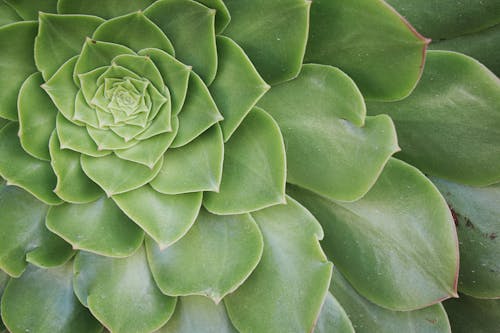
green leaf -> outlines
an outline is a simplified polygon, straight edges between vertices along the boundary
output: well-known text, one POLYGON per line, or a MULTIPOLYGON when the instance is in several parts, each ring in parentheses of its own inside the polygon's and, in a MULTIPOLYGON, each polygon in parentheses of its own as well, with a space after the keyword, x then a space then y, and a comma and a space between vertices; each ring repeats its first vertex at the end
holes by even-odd
POLYGON ((458 268, 458 246, 452 217, 446 203, 432 183, 417 169, 399 160, 391 159, 375 184, 363 198, 355 202, 346 202, 334 201, 295 187, 290 187, 290 193, 308 208, 320 221, 325 232, 325 239, 321 245, 328 256, 359 293, 371 301, 385 308, 400 311, 412 310, 433 304, 451 296, 456 296, 456 288, 458 268))
POLYGON ((163 50, 174 56, 174 50, 170 41, 160 28, 145 16, 142 11, 139 11, 112 19, 103 24, 94 32, 93 39, 109 42, 126 46, 135 51, 138 51, 145 48, 157 48, 163 50))
POLYGON ((2 299, 2 318, 10 332, 31 332, 44 333, 63 332, 86 333, 101 333, 102 327, 93 317, 88 310, 79 303, 73 292, 72 280, 73 274, 73 266, 71 262, 63 266, 49 269, 43 269, 32 266, 18 279, 13 279, 9 282, 2 299))
POLYGON ((24 189, 29 192, 44 203, 54 205, 62 202, 52 191, 56 185, 56 177, 51 167, 49 162, 37 159, 26 153, 21 146, 17 135, 18 131, 17 124, 11 123, 0 129, 0 175, 7 180, 9 185, 16 185, 24 189))
POLYGON ((276 119, 282 131, 286 145, 287 157, 287 181, 335 200, 352 201, 358 199, 366 193, 374 183, 390 156, 398 150, 397 141, 394 125, 389 117, 369 118, 365 119, 366 110, 362 95, 351 79, 338 69, 323 65, 304 65, 302 71, 296 79, 272 88, 258 103, 276 119))
POLYGON ((228 8, 231 15, 231 24, 225 29, 224 34, 237 42, 245 51, 259 72, 267 82, 273 85, 292 79, 299 73, 302 63, 306 46, 309 22, 309 13, 311 1, 297 0, 285 0, 277 1, 257 0, 251 1, 225 0, 224 2, 228 8))
POLYGON ((171 96, 172 113, 176 115, 180 112, 185 100, 191 68, 183 64, 167 53, 162 50, 151 48, 147 48, 138 52, 139 55, 149 57, 153 62, 159 71, 165 84, 168 88, 171 96))
POLYGON ((56 13, 57 0, 38 0, 34 2, 31 0, 2 0, 6 3, 12 7, 20 16, 24 20, 37 20, 39 16, 39 12, 49 12, 56 13))
POLYGON ((227 26, 230 22, 231 18, 228 10, 223 0, 195 0, 198 2, 208 7, 216 10, 215 23, 215 33, 218 34, 222 33, 227 26))
MULTIPOLYGON (((17 22, 23 20, 12 7, 3 1, 1 2, 0 3, 0 26, 2 26, 17 22)), ((2 324, 0 319, 0 330, 3 328, 2 324)))
POLYGON ((39 262, 44 261, 47 265, 54 266, 64 264, 72 255, 71 247, 58 237, 48 231, 45 225, 45 217, 47 212, 48 206, 41 202, 25 191, 15 186, 2 186, 0 190, 0 268, 11 276, 18 277, 22 274, 26 267, 26 258, 34 257, 35 261, 39 262), (50 251, 55 248, 59 249, 60 251, 52 253, 50 260, 35 260, 42 254, 50 251))
POLYGON ((81 157, 81 164, 83 169, 87 176, 99 185, 106 193, 109 196, 126 192, 136 189, 148 183, 157 176, 162 166, 163 159, 160 159, 154 167, 150 168, 137 163, 124 160, 112 154, 107 156, 94 158, 94 157, 83 155, 81 157))
POLYGON ((96 201, 85 204, 73 204, 65 203, 61 205, 50 207, 46 219, 46 224, 49 229, 73 245, 73 249, 80 249, 111 257, 124 257, 129 256, 137 250, 141 245, 143 241, 144 234, 141 229, 126 216, 115 204, 111 199, 103 197, 96 201))
POLYGON ((329 291, 325 299, 319 316, 314 329, 314 333, 329 333, 333 332, 350 333, 355 333, 352 323, 342 307, 329 291))
POLYGON ((129 70, 133 72, 143 79, 148 79, 158 91, 164 91, 165 87, 162 76, 152 60, 146 56, 142 56, 126 54, 116 56, 112 61, 114 65, 120 66, 129 70))
POLYGON ((37 31, 38 26, 37 22, 19 22, 0 27, 0 66, 2 69, 2 74, 0 77, 0 99, 2 102, 0 105, 0 117, 12 120, 17 120, 17 101, 19 89, 23 83, 33 72, 37 71, 33 58, 34 53, 33 48, 33 44, 37 31))
POLYGON ((61 149, 59 140, 55 131, 51 137, 49 145, 51 161, 51 165, 57 177, 57 185, 54 191, 60 198, 67 202, 76 203, 86 203, 97 200, 103 193, 101 189, 86 176, 80 164, 80 153, 75 152, 68 149, 61 149))
POLYGON ((485 300, 473 298, 462 294, 459 299, 452 299, 443 303, 450 319, 451 326, 454 333, 468 333, 472 332, 477 333, 489 333, 497 331, 500 326, 500 299, 485 300))
POLYGON ((26 152, 39 159, 46 160, 50 160, 48 145, 50 136, 56 124, 57 109, 48 96, 39 86, 44 82, 40 73, 34 73, 24 82, 19 92, 18 100, 19 134, 21 145, 26 152))
POLYGON ((213 215, 205 211, 201 210, 194 224, 184 237, 168 247, 162 250, 153 242, 148 239, 146 241, 149 263, 156 282, 163 293, 173 296, 201 295, 209 297, 217 304, 228 294, 237 289, 248 277, 257 265, 261 257, 263 247, 262 236, 255 222, 248 214, 227 216, 213 215))
POLYGON ((185 64, 192 66, 194 70, 203 80, 206 84, 210 84, 214 79, 217 69, 217 56, 214 25, 216 11, 208 8, 192 0, 159 0, 145 10, 144 14, 161 28, 170 39, 174 46, 176 53, 176 57, 185 64), (196 24, 193 24, 193 20, 196 20, 196 24))
POLYGON ((338 270, 334 269, 330 290, 344 308, 352 323, 356 332, 361 333, 383 332, 390 333, 410 332, 419 333, 433 332, 438 333, 451 333, 447 316, 442 305, 437 304, 418 310, 408 312, 392 311, 381 307, 369 301, 359 294, 347 281, 338 270))
POLYGON ((38 34, 35 40, 35 62, 38 68, 42 73, 43 77, 46 81, 69 59, 79 54, 85 41, 85 38, 91 36, 93 32, 104 20, 96 16, 80 15, 63 15, 40 13, 38 34))
POLYGON ((165 154, 162 168, 157 176, 151 183, 152 187, 161 193, 170 194, 174 194, 204 191, 218 191, 221 182, 223 161, 224 157, 224 148, 222 132, 218 125, 214 125, 193 141, 183 147, 175 149, 171 149, 165 154))
POLYGON ((88 105, 82 92, 83 88, 79 91, 78 91, 75 102, 75 110, 74 114, 73 119, 77 122, 94 127, 99 127, 99 120, 97 116, 96 111, 88 105))
POLYGON ((222 181, 218 192, 207 192, 204 197, 204 206, 211 212, 217 214, 238 214, 257 210, 285 202, 285 182, 286 174, 285 149, 282 137, 278 126, 271 116, 259 108, 254 108, 245 119, 242 124, 225 145, 222 181))
POLYGON ((175 311, 173 315, 164 327, 154 333, 187 333, 200 332, 237 333, 236 329, 234 328, 229 319, 223 304, 215 304, 208 298, 200 296, 186 296, 178 299, 175 311))
POLYGON ((141 247, 136 253, 129 257, 120 259, 103 257, 89 253, 80 252, 75 259, 75 292, 80 301, 88 306, 93 315, 97 318, 108 328, 114 332, 150 332, 159 328, 166 323, 174 311, 176 299, 163 295, 156 285, 150 273, 144 249, 141 247))
POLYGON ((210 127, 223 119, 207 87, 200 78, 199 76, 192 72, 191 71, 190 76, 187 97, 179 115, 179 128, 178 133, 172 145, 175 148, 185 145, 193 140, 210 127))
POLYGON ((332 264, 328 262, 317 241, 324 237, 320 225, 310 213, 291 198, 287 197, 287 204, 269 208, 252 213, 262 233, 264 240, 264 251, 260 262, 254 272, 236 291, 225 298, 226 308, 233 324, 240 332, 311 332, 318 316, 325 296, 327 292, 331 274, 332 264))
POLYGON ((261 77, 242 49, 234 42, 227 37, 217 36, 218 58, 218 71, 214 81, 210 86, 209 89, 225 120, 221 124, 224 136, 224 140, 227 141, 256 103, 270 87, 261 77))
MULTIPOLYGON (((115 75, 121 78, 126 76, 130 76, 134 77, 134 73, 123 68, 115 66, 102 66, 88 72, 78 75, 79 83, 81 90, 77 93, 83 95, 84 98, 89 107, 93 105, 93 99, 97 91, 102 84, 99 79, 112 77, 115 75)), ((77 96, 77 101, 79 99, 77 96)), ((76 115, 76 109, 75 112, 76 115)))
POLYGON ((460 251, 460 269, 458 283, 458 289, 462 292, 477 298, 496 298, 500 297, 500 252, 500 223, 499 219, 500 213, 500 184, 493 185, 488 187, 478 188, 462 185, 434 178, 433 181, 446 199, 455 213, 460 251))
POLYGON ((126 214, 135 222, 150 236, 157 242, 162 249, 169 246, 177 241, 186 234, 193 224, 201 207, 202 193, 193 193, 174 195, 163 194, 156 191, 148 185, 146 185, 138 189, 114 196, 112 198, 121 210, 126 214))
MULTIPOLYGON (((105 152, 110 150, 123 149, 129 148, 137 144, 139 142, 133 139, 128 141, 114 132, 108 128, 104 129, 94 128, 89 126, 88 128, 83 127, 86 131, 88 135, 93 142, 97 147, 98 152, 102 151, 105 152)), ((95 154, 86 154, 91 156, 95 156, 95 154)), ((111 117, 111 115, 107 114, 111 117)))
POLYGON ((500 107, 500 81, 496 76, 474 59, 457 53, 444 51, 429 51, 424 73, 419 84, 413 93, 403 101, 391 103, 368 103, 368 112, 373 114, 386 113, 392 118, 396 126, 399 141, 402 151, 398 156, 428 174, 472 186, 483 186, 500 182, 500 107))
POLYGON ((311 10, 311 25, 305 61, 337 66, 351 77, 360 88, 365 98, 380 100, 396 100, 406 97, 414 88, 421 75, 427 44, 431 41, 425 39, 416 31, 396 12, 382 0, 334 1, 318 0, 313 2, 311 10))
POLYGON ((170 104, 167 102, 160 108, 159 112, 148 127, 141 133, 136 136, 136 139, 141 140, 145 140, 149 139, 154 136, 168 132, 172 132, 174 129, 178 136, 178 128, 177 121, 181 121, 176 117, 171 117, 171 111, 170 104), (176 118, 175 120, 172 118, 176 118))
POLYGON ((107 19, 144 9, 156 0, 137 0, 124 2, 123 0, 59 0, 58 3, 57 9, 60 14, 80 14, 95 15, 107 19))

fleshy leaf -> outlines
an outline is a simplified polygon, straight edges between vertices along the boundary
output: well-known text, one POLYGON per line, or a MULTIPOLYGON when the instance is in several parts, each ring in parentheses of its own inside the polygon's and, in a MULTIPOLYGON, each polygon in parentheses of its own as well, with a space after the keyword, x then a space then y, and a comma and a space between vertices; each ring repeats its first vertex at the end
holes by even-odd
POLYGON ((227 216, 213 215, 201 209, 194 225, 185 236, 172 245, 162 250, 153 242, 147 239, 146 243, 151 270, 156 282, 163 293, 173 296, 202 295, 211 298, 215 303, 219 303, 227 294, 232 292, 244 282, 255 268, 260 260, 263 247, 262 236, 255 222, 248 214, 227 216))
POLYGON ((218 192, 207 192, 204 197, 204 206, 211 212, 217 214, 236 214, 253 211, 285 202, 285 149, 282 137, 278 126, 271 116, 259 108, 254 108, 245 119, 242 124, 225 145, 222 181, 218 192))
POLYGON ((250 277, 234 292, 225 298, 226 308, 233 324, 240 332, 311 332, 318 316, 325 296, 327 292, 332 270, 332 264, 328 262, 318 242, 323 236, 321 227, 314 217, 304 208, 291 198, 287 196, 287 204, 269 208, 252 213, 263 235, 265 245, 261 261, 250 277))
POLYGON ((223 0, 195 0, 198 2, 208 7, 216 10, 215 23, 215 33, 218 34, 222 33, 229 23, 231 19, 229 12, 223 0))
POLYGON ((446 312, 441 304, 437 304, 418 310, 408 312, 392 311, 381 307, 369 301, 355 291, 340 273, 335 268, 330 289, 347 313, 357 333, 388 332, 392 332, 396 333, 403 332, 422 332, 450 333, 450 325, 447 318, 446 312))
POLYGON ((225 0, 224 2, 228 8, 231 15, 231 24, 225 29, 224 34, 236 41, 245 51, 265 80, 272 85, 292 79, 299 73, 302 63, 306 46, 309 22, 309 13, 311 1, 297 0, 283 0, 279 1, 257 0, 251 1, 225 0))
POLYGON ((35 73, 30 76, 23 84, 20 90, 18 100, 19 124, 19 136, 21 144, 24 150, 33 156, 39 159, 46 160, 50 159, 48 148, 48 144, 51 133, 55 127, 56 121, 57 109, 53 104, 51 100, 47 95, 39 86, 44 82, 40 73, 35 73))
POLYGON ((202 191, 218 191, 221 180, 224 154, 224 147, 221 129, 218 125, 215 125, 190 143, 180 148, 168 150, 164 157, 163 165, 158 175, 151 183, 152 187, 161 193, 172 194, 184 193, 202 191))
POLYGON ((349 201, 358 199, 365 194, 374 183, 390 156, 398 150, 395 128, 389 117, 367 118, 365 123, 365 105, 361 94, 351 79, 339 70, 329 66, 312 64, 305 65, 297 78, 273 88, 259 101, 259 105, 271 114, 278 123, 282 131, 286 145, 287 157, 287 181, 333 199, 349 201))
POLYGON ((94 109, 89 106, 82 92, 83 89, 78 92, 76 97, 75 104, 75 110, 73 118, 76 121, 94 127, 99 127, 99 121, 96 113, 94 109))
POLYGON ((96 158, 84 155, 81 156, 81 160, 82 168, 89 178, 101 186, 108 196, 127 192, 138 188, 148 183, 156 177, 162 166, 163 159, 160 159, 154 167, 150 168, 137 163, 124 160, 113 154, 106 156, 96 158))
POLYGON ((352 323, 342 307, 338 302, 332 295, 331 293, 327 293, 326 297, 322 306, 322 308, 314 329, 314 333, 329 333, 333 332, 350 333, 355 333, 352 323))
POLYGON ((34 54, 33 45, 38 26, 37 22, 18 22, 0 27, 0 66, 2 69, 2 74, 0 77, 0 100, 2 101, 0 105, 0 117, 12 120, 17 120, 17 101, 19 89, 28 76, 37 71, 33 58, 34 54))
POLYGON ((210 86, 210 91, 224 118, 224 122, 221 123, 222 130, 224 135, 224 140, 227 141, 249 112, 260 98, 270 87, 261 77, 242 49, 234 42, 230 38, 219 36, 217 39, 218 61, 218 71, 214 81, 210 86))
POLYGON ((500 182, 500 107, 500 80, 485 67, 473 59, 457 53, 445 51, 429 51, 424 73, 419 84, 411 96, 399 102, 387 103, 368 103, 368 110, 370 114, 386 113, 392 118, 396 126, 399 141, 402 151, 398 156, 428 174, 472 186, 483 186, 500 182))
POLYGON ((202 193, 193 193, 174 195, 163 194, 156 191, 148 185, 146 185, 138 189, 114 196, 112 198, 123 212, 126 214, 157 242, 161 248, 165 248, 177 241, 186 234, 195 221, 201 206, 202 193))
POLYGON ((140 247, 133 255, 126 258, 108 258, 89 253, 80 252, 75 259, 75 292, 80 301, 88 307, 94 316, 113 332, 150 332, 163 326, 168 320, 174 311, 176 299, 163 295, 155 284, 149 269, 144 249, 140 247))
POLYGON ((26 153, 21 146, 17 135, 18 129, 16 123, 11 123, 0 129, 0 175, 7 180, 9 185, 17 185, 29 192, 45 203, 50 204, 58 204, 62 202, 52 191, 56 185, 56 177, 51 167, 49 162, 40 160, 33 157, 26 153))
MULTIPOLYGON (((112 72, 117 72, 122 70, 122 67, 119 68, 107 66, 102 66, 85 73, 78 75, 79 82, 81 90, 77 93, 83 95, 85 100, 89 107, 93 104, 92 102, 95 95, 100 86, 100 82, 98 80, 102 76, 106 77, 112 72)), ((127 72, 124 76, 128 76, 128 74, 134 74, 131 72, 127 72)))
POLYGON ((154 333, 187 333, 200 332, 237 333, 236 329, 232 325, 227 315, 225 308, 223 304, 215 304, 208 298, 200 296, 186 296, 178 299, 174 313, 165 326, 154 333))
POLYGON ((80 153, 75 152, 68 149, 61 149, 59 140, 55 131, 51 137, 49 145, 50 149, 51 165, 57 177, 57 185, 54 191, 60 198, 67 202, 76 203, 86 203, 97 200, 103 193, 101 189, 86 176, 81 167, 80 162, 80 153))
MULTIPOLYGON (((16 12, 12 7, 3 1, 1 2, 0 3, 0 26, 2 26, 17 22, 23 20, 16 12)), ((0 318, 0 332, 4 333, 3 332, 2 330, 3 328, 2 323, 0 318)))
POLYGON ((142 56, 126 54, 116 56, 112 61, 114 65, 120 66, 129 70, 133 72, 143 79, 148 79, 158 91, 165 91, 165 86, 162 77, 158 69, 150 58, 146 56, 142 56))
POLYGON ((145 10, 144 14, 161 28, 170 39, 174 46, 176 54, 176 58, 188 65, 193 66, 194 71, 199 74, 206 84, 210 84, 215 76, 217 69, 217 60, 214 24, 216 11, 208 8, 192 0, 159 0, 145 10), (192 24, 195 17, 196 24, 192 24))
POLYGON ((483 299, 477 299, 461 294, 459 299, 455 299, 447 300, 444 304, 447 313, 449 317, 453 333, 468 333, 472 332, 477 333, 489 333, 497 331, 500 326, 500 299, 485 300, 483 299))
POLYGON ((53 252, 50 261, 44 260, 48 266, 56 266, 64 263, 71 257, 72 253, 71 247, 58 237, 47 230, 45 226, 45 216, 49 207, 28 193, 18 187, 1 185, 0 188, 0 268, 12 276, 17 277, 21 275, 27 266, 26 257, 38 253, 46 252, 56 248, 60 251, 53 252))
POLYGON ((446 203, 432 183, 415 168, 395 159, 391 159, 375 184, 363 198, 355 202, 347 202, 333 201, 294 186, 289 189, 290 193, 308 208, 322 224, 325 236, 322 246, 328 256, 359 293, 374 303, 392 310, 405 311, 424 307, 450 297, 456 296, 456 288, 458 268, 458 246, 452 217, 446 203))
POLYGON ((79 54, 86 37, 91 36, 93 32, 104 20, 96 16, 78 15, 58 15, 54 14, 40 13, 39 20, 40 21, 38 34, 35 40, 35 63, 46 81, 69 59, 79 54))
POLYGON ((311 10, 311 25, 305 61, 337 66, 351 77, 359 87, 365 98, 380 100, 396 100, 406 97, 414 88, 421 75, 427 44, 431 41, 425 39, 417 32, 395 11, 382 0, 335 1, 323 0, 314 0, 311 10))
POLYGON ((144 9, 156 0, 137 0, 124 2, 123 0, 58 0, 58 4, 57 9, 60 14, 79 14, 96 15, 108 19, 126 14, 132 12, 144 9))
POLYGON ((179 128, 178 133, 172 145, 175 148, 185 145, 193 140, 210 127, 223 119, 215 103, 212 98, 208 89, 199 76, 192 72, 191 72, 186 100, 179 115, 179 128))
POLYGON ((477 298, 500 298, 500 219, 500 184, 493 185, 488 187, 478 188, 457 184, 438 179, 433 179, 434 183, 444 196, 455 213, 460 251, 460 269, 458 283, 458 289, 462 292, 477 298))
POLYGON ((103 197, 96 201, 85 204, 71 204, 67 203, 57 206, 53 206, 49 209, 46 220, 46 224, 49 229, 73 245, 73 249, 79 249, 88 251, 105 256, 116 257, 125 257, 130 255, 140 247, 143 241, 144 234, 141 229, 126 216, 116 205, 111 199, 103 197))
POLYGON ((48 269, 37 268, 31 265, 20 279, 11 279, 2 298, 2 318, 10 332, 26 332, 49 333, 57 332, 92 333, 98 333, 102 331, 102 327, 95 319, 86 308, 81 305, 73 292, 73 267, 72 262, 65 265, 48 269))
MULTIPOLYGON (((95 128, 88 126, 90 127, 84 128, 91 139, 95 143, 97 147, 97 151, 104 151, 108 150, 124 149, 129 148, 137 144, 139 142, 134 139, 127 141, 122 137, 115 133, 109 129, 103 129, 95 128)), ((86 154, 91 156, 95 156, 95 154, 86 154)), ((108 114, 110 117, 112 116, 108 114)))
POLYGON ((161 49, 174 56, 174 50, 172 44, 162 30, 152 22, 140 11, 136 12, 112 19, 101 25, 94 33, 93 39, 109 42, 126 46, 137 52, 142 49, 148 47, 161 49))
POLYGON ((57 0, 39 0, 34 2, 31 0, 2 0, 11 6, 20 16, 24 20, 37 20, 39 16, 39 12, 49 12, 56 13, 57 0))

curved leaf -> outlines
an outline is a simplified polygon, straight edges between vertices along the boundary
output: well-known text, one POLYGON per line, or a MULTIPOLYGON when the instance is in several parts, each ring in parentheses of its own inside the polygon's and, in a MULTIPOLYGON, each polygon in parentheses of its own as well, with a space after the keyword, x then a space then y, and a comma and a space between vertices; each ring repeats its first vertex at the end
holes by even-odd
POLYGON ((215 33, 218 34, 222 33, 229 23, 231 19, 229 12, 223 0, 195 0, 198 2, 208 7, 216 10, 215 23, 215 33))
POLYGON ((452 217, 446 203, 432 183, 416 169, 396 159, 391 159, 375 184, 367 194, 358 201, 350 203, 330 200, 294 186, 289 192, 308 208, 322 224, 325 234, 325 239, 322 245, 328 256, 359 293, 376 304, 394 310, 405 311, 424 307, 450 297, 456 296, 456 288, 458 269, 458 246, 452 217))
POLYGON ((320 312, 323 301, 327 292, 331 274, 332 264, 328 262, 320 247, 319 242, 323 235, 321 227, 314 217, 304 208, 291 198, 287 197, 287 204, 269 208, 252 213, 262 233, 264 240, 264 250, 261 261, 250 277, 236 291, 225 298, 226 307, 233 324, 240 332, 311 332, 320 312))
MULTIPOLYGON (((0 26, 2 26, 17 22, 23 20, 12 7, 3 1, 1 2, 0 3, 0 26)), ((1 320, 0 321, 0 330, 4 329, 3 328, 1 320)), ((3 331, 0 331, 1 332, 3 333, 3 331)))
POLYGON ((176 299, 163 295, 155 284, 148 267, 145 252, 142 247, 134 254, 126 258, 117 259, 104 257, 89 253, 80 252, 75 259, 75 292, 80 301, 88 307, 94 316, 113 332, 150 332, 163 326, 174 312, 176 299))
POLYGON ((263 247, 262 236, 254 220, 248 215, 218 216, 201 210, 194 224, 185 236, 172 245, 162 250, 156 244, 149 240, 146 241, 149 261, 152 273, 159 287, 165 294, 175 296, 202 295, 211 298, 215 303, 219 303, 227 294, 232 292, 244 282, 257 265, 261 257, 263 247))
POLYGON ((238 214, 257 210, 284 202, 285 174, 285 148, 279 127, 273 119, 265 111, 255 108, 247 117, 225 146, 222 181, 218 192, 206 192, 204 199, 204 206, 211 212, 217 214, 238 214))
POLYGON ((96 201, 85 204, 71 204, 67 203, 57 206, 50 207, 46 219, 46 224, 49 229, 73 245, 73 249, 81 249, 106 256, 115 257, 125 257, 131 255, 142 243, 144 234, 140 228, 134 223, 116 206, 112 200, 104 197, 96 201))
POLYGON ((61 14, 79 14, 96 15, 107 19, 144 9, 156 0, 137 0, 124 2, 123 0, 58 0, 57 10, 61 14))
POLYGON ((2 0, 11 6, 21 16, 23 20, 35 20, 39 17, 39 12, 49 12, 56 13, 57 0, 39 0, 35 2, 28 0, 2 0))
POLYGON ((314 329, 314 333, 329 333, 334 332, 349 333, 353 333, 355 332, 352 324, 348 316, 345 311, 335 298, 334 298, 330 292, 328 292, 325 299, 319 316, 314 329))
POLYGON ((459 299, 452 299, 444 302, 445 308, 449 316, 452 329, 454 333, 467 333, 471 332, 478 333, 489 333, 497 331, 500 326, 500 299, 486 300, 476 299, 462 294, 459 299))
POLYGON ((305 61, 336 66, 348 74, 360 88, 365 98, 380 100, 397 100, 405 97, 413 90, 421 75, 427 44, 431 41, 425 39, 416 31, 396 12, 382 0, 335 1, 323 0, 314 0, 311 10, 311 25, 305 61))
POLYGON ((358 199, 365 194, 374 183, 390 156, 398 149, 395 130, 390 118, 386 117, 364 119, 366 111, 362 95, 350 78, 339 70, 330 66, 312 64, 304 65, 300 74, 296 79, 272 88, 258 103, 276 119, 282 131, 286 145, 287 157, 287 181, 333 199, 349 201, 358 199))
POLYGON ((162 76, 153 61, 149 57, 129 54, 123 54, 119 55, 112 59, 113 64, 127 69, 137 74, 140 78, 149 80, 158 91, 163 92, 165 89, 165 87, 162 76))
POLYGON ((413 93, 403 101, 390 103, 368 103, 368 112, 374 114, 386 113, 391 116, 396 126, 399 141, 402 151, 398 156, 428 174, 469 185, 482 186, 500 182, 500 107, 500 80, 477 61, 464 55, 446 51, 429 51, 425 69, 422 79, 413 93))
POLYGON ((9 283, 2 298, 2 318, 10 332, 28 332, 51 333, 56 332, 97 333, 102 331, 102 327, 93 317, 88 310, 79 303, 73 292, 72 280, 73 272, 72 262, 62 266, 49 269, 43 269, 32 266, 18 279, 12 279, 9 283))

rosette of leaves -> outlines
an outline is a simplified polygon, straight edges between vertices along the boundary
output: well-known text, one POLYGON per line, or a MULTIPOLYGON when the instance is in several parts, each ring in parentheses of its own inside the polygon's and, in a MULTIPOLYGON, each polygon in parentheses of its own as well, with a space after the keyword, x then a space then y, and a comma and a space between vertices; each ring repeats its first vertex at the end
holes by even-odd
MULTIPOLYGON (((4 0, 0 2, 0 176, 0 289, 2 321, 9 332, 245 332, 419 331, 448 332, 450 328, 441 300, 457 296, 458 248, 453 216, 438 188, 414 165, 430 175, 469 186, 484 186, 500 182, 499 159, 490 149, 499 141, 497 129, 500 85, 497 78, 475 60, 453 52, 425 52, 430 41, 421 36, 392 7, 380 0, 335 1, 129 0, 4 0), (422 125, 406 126, 407 109, 416 110, 422 125), (460 121, 442 124, 439 112, 456 112, 460 121), (416 139, 422 134, 438 148, 433 151, 416 139), (471 135, 466 129, 485 128, 481 135, 471 135), (464 152, 452 148, 465 144, 464 152)), ((492 296, 494 274, 484 276, 479 294, 492 296)), ((471 258, 496 256, 479 249, 471 258)))

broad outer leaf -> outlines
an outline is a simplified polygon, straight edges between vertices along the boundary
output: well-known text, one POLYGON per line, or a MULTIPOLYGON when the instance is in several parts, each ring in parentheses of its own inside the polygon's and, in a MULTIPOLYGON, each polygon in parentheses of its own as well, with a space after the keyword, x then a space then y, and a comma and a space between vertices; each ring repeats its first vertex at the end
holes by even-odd
POLYGON ((273 88, 259 101, 259 105, 269 112, 279 124, 285 140, 287 156, 287 181, 333 199, 349 201, 358 199, 365 194, 374 183, 390 156, 398 149, 395 130, 390 118, 385 117, 364 119, 366 111, 363 97, 351 79, 341 71, 330 66, 312 64, 305 65, 297 78, 273 88))
POLYGON ((500 80, 485 67, 472 58, 457 53, 445 51, 429 51, 425 70, 421 81, 411 96, 399 102, 387 103, 368 103, 369 114, 387 113, 394 120, 402 152, 398 156, 423 171, 432 175, 468 185, 483 186, 500 182, 500 107, 500 80))
POLYGON ((458 270, 458 246, 452 217, 446 203, 432 183, 416 169, 399 160, 391 159, 374 186, 362 199, 351 203, 333 201, 296 187, 290 188, 290 193, 302 203, 318 218, 325 232, 325 239, 321 245, 330 259, 359 293, 376 304, 394 310, 410 310, 424 307, 455 295, 458 270))
POLYGON ((471 296, 461 295, 459 299, 455 299, 447 300, 444 305, 449 317, 453 333, 488 333, 497 332, 500 326, 500 299, 485 300, 472 298, 471 296))
POLYGON ((136 0, 132 1, 114 0, 59 0, 58 3, 57 9, 60 14, 81 14, 94 15, 109 19, 113 17, 120 16, 132 12, 144 9, 156 0, 136 0))
POLYGON ((338 270, 334 269, 330 290, 346 311, 357 333, 370 333, 374 332, 395 333, 407 332, 418 333, 425 333, 429 332, 440 333, 450 333, 450 325, 445 311, 441 304, 437 304, 418 310, 406 312, 387 310, 369 301, 355 291, 340 273, 338 270))
POLYGON ((73 269, 73 263, 69 262, 63 266, 47 269, 38 268, 34 266, 29 266, 26 272, 18 279, 11 279, 2 298, 1 310, 3 320, 10 332, 22 332, 53 333, 55 332, 97 333, 102 331, 102 327, 95 319, 86 308, 82 306, 74 294, 72 285, 73 269))
POLYGON ((426 46, 431 40, 426 40, 415 30, 395 11, 382 0, 339 0, 335 1, 325 0, 315 0, 312 5, 311 12, 311 24, 305 61, 337 66, 349 75, 360 88, 365 98, 380 100, 397 100, 405 97, 412 91, 420 77, 423 66, 426 46))
POLYGON ((264 250, 262 258, 259 264, 247 281, 234 292, 225 298, 225 302, 228 313, 234 326, 241 332, 311 332, 320 312, 328 287, 331 275, 332 264, 328 262, 320 247, 318 240, 322 239, 323 233, 319 224, 313 216, 304 208, 291 198, 287 196, 287 204, 272 207, 252 213, 259 226, 264 238, 264 250))
POLYGON ((96 201, 86 204, 71 204, 67 203, 57 206, 50 207, 46 219, 46 224, 49 229, 60 236, 72 245, 74 249, 81 249, 105 256, 116 257, 125 257, 131 255, 142 244, 144 235, 143 231, 124 214, 115 204, 111 199, 103 197, 96 201))
POLYGON ((204 198, 204 206, 211 212, 217 214, 238 214, 257 210, 284 202, 285 172, 285 148, 279 127, 269 114, 258 108, 253 109, 225 146, 222 181, 218 192, 206 192, 204 198))
POLYGON ((455 213, 460 251, 460 273, 458 281, 458 289, 463 293, 480 298, 500 298, 500 209, 500 184, 482 188, 477 188, 453 183, 435 178, 434 182, 448 202, 455 213))
POLYGON ((262 236, 255 222, 248 214, 227 216, 213 215, 205 211, 201 210, 194 224, 185 236, 174 244, 162 250, 153 241, 146 240, 149 261, 154 278, 163 293, 173 296, 202 295, 211 298, 215 303, 219 303, 227 294, 233 292, 244 282, 259 263, 262 253, 263 245, 262 236))
POLYGON ((236 41, 242 47, 264 79, 272 85, 292 79, 299 73, 303 60, 307 38, 309 22, 309 12, 311 1, 297 0, 284 0, 278 1, 258 0, 250 1, 224 0, 231 15, 231 21, 224 34, 236 41))
POLYGON ((32 257, 37 264, 46 263, 42 266, 56 266, 65 263, 73 254, 70 246, 61 239, 47 230, 45 226, 45 217, 49 206, 36 199, 31 195, 18 187, 1 185, 0 188, 0 268, 11 276, 19 277, 27 266, 26 257, 34 256, 32 257), (46 253, 51 254, 51 257, 47 259, 46 253))
POLYGON ((127 333, 138 332, 151 332, 163 326, 174 312, 176 299, 163 295, 156 285, 152 277, 147 263, 146 254, 142 246, 135 254, 126 258, 117 259, 104 257, 80 251, 75 260, 75 292, 80 301, 88 307, 94 316, 113 332, 127 333))
POLYGON ((0 27, 0 66, 2 74, 0 77, 0 117, 12 120, 17 120, 17 100, 19 89, 28 76, 37 70, 33 58, 34 54, 33 45, 38 26, 37 22, 27 21, 25 22, 19 22, 0 27))
POLYGON ((29 0, 2 0, 11 6, 20 16, 24 20, 37 20, 40 12, 56 12, 57 0, 39 0, 35 1, 29 0))
MULTIPOLYGON (((0 3, 0 26, 2 26, 17 22, 23 20, 15 10, 9 5, 4 1, 3 1, 1 2, 0 3)), ((3 332, 2 330, 3 328, 1 320, 0 321, 0 332, 4 333, 3 332)))
POLYGON ((201 207, 202 193, 193 193, 173 195, 160 193, 156 191, 148 185, 146 185, 138 189, 111 197, 125 214, 126 214, 157 242, 162 249, 167 247, 178 240, 186 234, 193 224, 201 207))
POLYGON ((165 326, 154 333, 192 333, 196 332, 217 333, 237 333, 236 329, 232 325, 227 315, 225 308, 223 304, 215 304, 208 298, 200 296, 186 296, 178 299, 174 313, 165 326))
POLYGON ((350 320, 345 311, 335 298, 334 298, 329 291, 326 296, 319 316, 314 329, 314 333, 330 333, 334 332, 347 333, 353 333, 355 332, 352 324, 350 320))
POLYGON ((215 30, 216 34, 222 33, 229 23, 231 19, 230 14, 223 0, 195 0, 198 2, 203 4, 208 7, 216 10, 215 23, 215 30))

